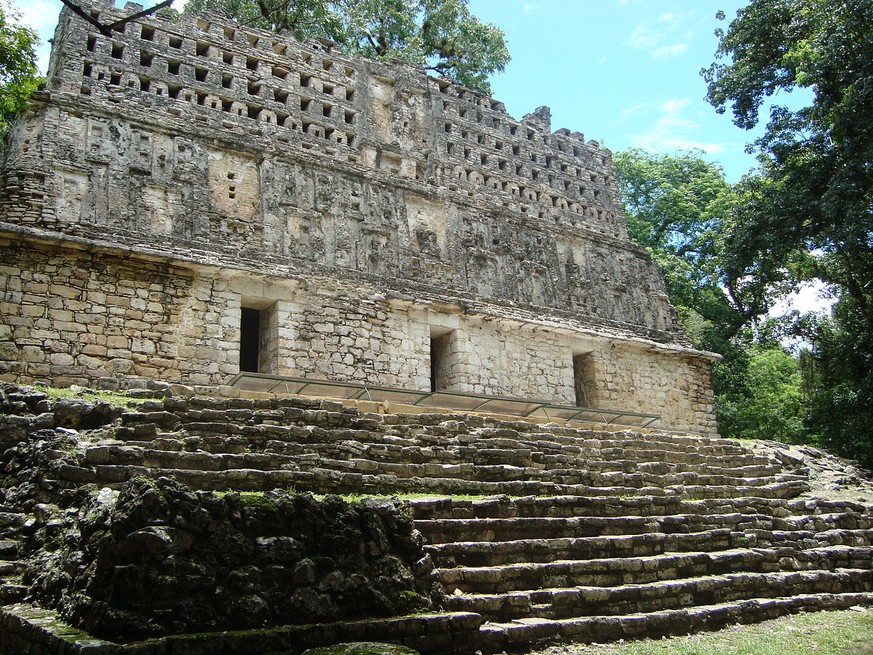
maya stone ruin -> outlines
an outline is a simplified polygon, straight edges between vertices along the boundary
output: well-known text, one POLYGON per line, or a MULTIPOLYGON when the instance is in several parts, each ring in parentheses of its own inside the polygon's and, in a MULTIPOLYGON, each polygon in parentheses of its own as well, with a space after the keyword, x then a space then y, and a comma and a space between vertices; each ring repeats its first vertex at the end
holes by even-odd
MULTIPOLYGON (((345 57, 332 46, 242 27, 216 15, 138 18, 110 37, 64 9, 55 35, 47 81, 5 143, 0 211, 0 652, 32 654, 173 655, 203 653, 297 653, 344 641, 390 641, 436 655, 523 650, 546 639, 604 641, 679 633, 807 611, 873 605, 873 505, 812 496, 819 469, 851 486, 864 475, 849 465, 836 471, 818 451, 748 445, 717 438, 709 377, 713 355, 692 348, 668 300, 662 277, 646 251, 628 242, 610 152, 564 128, 553 132, 547 107, 515 120, 500 103, 406 65, 345 57), (396 393, 456 393, 471 403, 447 412, 407 404, 254 392, 239 384, 248 378, 290 385, 309 380, 396 393), (605 413, 628 427, 474 412, 491 398, 605 413), (334 495, 426 494, 424 499, 347 501, 334 495), (73 388, 73 397, 56 398, 40 384, 73 388), (108 401, 92 389, 124 393, 108 401)), ((105 24, 141 10, 97 0, 87 9, 105 24)))
POLYGON ((628 241, 609 152, 565 128, 552 133, 547 107, 516 121, 497 101, 424 75, 413 67, 346 58, 325 45, 244 29, 213 17, 134 21, 110 39, 73 14, 64 14, 55 39, 47 88, 11 135, 4 172, 2 247, 5 298, 0 368, 3 378, 98 386, 102 378, 139 377, 198 385, 224 384, 241 369, 285 376, 355 382, 425 391, 433 389, 526 398, 661 415, 661 427, 715 433, 709 377, 710 355, 690 348, 650 256, 628 241))

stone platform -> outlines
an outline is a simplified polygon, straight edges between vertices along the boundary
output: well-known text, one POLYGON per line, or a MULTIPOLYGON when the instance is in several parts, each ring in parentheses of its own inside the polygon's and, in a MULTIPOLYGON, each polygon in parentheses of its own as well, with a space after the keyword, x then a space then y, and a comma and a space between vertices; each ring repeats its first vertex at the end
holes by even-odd
POLYGON ((220 398, 161 390, 126 408, 86 400, 52 400, 36 390, 5 385, 0 420, 6 474, 0 510, 0 566, 4 652, 121 653, 298 653, 306 647, 354 639, 402 642, 426 653, 487 653, 526 649, 543 640, 606 641, 710 629, 802 611, 836 609, 873 603, 873 508, 863 502, 811 497, 809 471, 800 460, 735 441, 684 434, 598 430, 455 413, 376 414, 331 401, 306 398, 220 398), (94 497, 125 497, 134 485, 186 488, 206 504, 247 496, 276 500, 294 493, 378 495, 408 494, 407 509, 421 542, 417 565, 435 586, 435 602, 425 614, 265 625, 236 632, 219 631, 169 635, 127 644, 96 639, 66 624, 61 617, 75 614, 64 601, 48 596, 40 585, 40 562, 76 568, 40 551, 46 533, 59 532, 75 545, 94 497))

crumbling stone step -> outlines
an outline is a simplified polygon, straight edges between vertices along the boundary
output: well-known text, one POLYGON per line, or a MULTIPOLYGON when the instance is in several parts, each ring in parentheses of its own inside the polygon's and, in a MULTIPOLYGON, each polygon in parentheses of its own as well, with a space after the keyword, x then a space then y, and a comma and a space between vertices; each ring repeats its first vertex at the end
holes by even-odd
POLYGON ((859 547, 873 547, 873 529, 847 529, 835 528, 819 531, 798 530, 788 531, 746 531, 745 538, 749 540, 750 546, 779 546, 788 543, 794 547, 812 547, 832 545, 841 545, 859 547))
MULTIPOLYGON (((673 514, 763 513, 775 516, 790 516, 787 501, 780 499, 742 498, 686 500, 676 496, 641 496, 632 497, 571 496, 551 497, 530 496, 518 498, 496 497, 470 500, 466 499, 459 500, 448 498, 416 500, 410 501, 415 519, 468 518, 557 517, 586 516, 623 516, 632 515, 643 516, 673 514)), ((836 509, 846 509, 844 505, 836 509)))
POLYGON ((0 561, 6 561, 15 559, 18 557, 19 547, 19 542, 14 539, 4 539, 0 539, 0 561))
MULTIPOLYGON (((19 560, 20 544, 18 540, 13 538, 2 538, 0 542, 0 605, 18 602, 26 596, 27 587, 22 584, 21 575, 25 569, 25 563, 19 560)), ((7 516, 7 525, 18 528, 20 524, 17 520, 10 521, 7 516)), ((12 534, 16 534, 18 530, 9 532, 12 534)))
MULTIPOLYGON (((722 457, 717 455, 705 456, 695 453, 654 450, 637 451, 620 449, 610 449, 617 452, 602 453, 595 449, 576 448, 568 446, 550 452, 540 444, 535 445, 544 452, 543 460, 545 464, 554 467, 564 466, 568 467, 579 466, 601 470, 631 470, 647 468, 652 472, 659 473, 685 467, 689 469, 710 468, 715 472, 723 471, 748 470, 754 475, 764 475, 783 469, 782 465, 768 459, 751 456, 722 457)), ((526 447, 533 448, 534 444, 523 443, 526 447)))
POLYGON ((656 518, 652 517, 595 517, 524 517, 508 518, 417 520, 416 526, 432 544, 460 541, 501 541, 536 538, 550 538, 639 534, 650 532, 662 532, 656 518))
POLYGON ((762 514, 731 513, 727 514, 707 515, 687 514, 615 517, 611 516, 531 517, 420 520, 415 522, 417 527, 432 543, 444 543, 452 541, 484 541, 593 536, 616 534, 641 534, 645 532, 666 533, 686 533, 721 528, 739 531, 749 528, 770 529, 772 518, 762 514))
POLYGON ((873 505, 868 505, 852 501, 842 500, 834 500, 822 498, 806 498, 790 500, 786 505, 789 510, 795 514, 809 514, 850 511, 862 514, 873 516, 873 505))
POLYGON ((19 575, 25 570, 25 564, 19 560, 13 559, 5 560, 0 560, 0 579, 5 580, 19 575))
POLYGON ((683 608, 755 598, 768 598, 825 593, 866 593, 873 590, 873 570, 839 569, 834 571, 773 572, 769 573, 739 573, 705 576, 689 579, 661 581, 647 584, 631 584, 613 587, 585 586, 519 591, 502 594, 465 594, 448 596, 445 601, 446 608, 455 611, 469 611, 478 613, 488 620, 500 621, 529 617, 556 619, 582 616, 631 614, 683 608))
MULTIPOLYGON (((529 495, 563 495, 568 494, 591 495, 594 490, 588 486, 556 485, 534 480, 491 482, 450 478, 429 478, 415 477, 405 478, 384 474, 369 474, 320 468, 311 468, 307 470, 281 470, 231 469, 222 471, 152 468, 135 465, 98 464, 92 469, 82 468, 76 471, 60 472, 79 478, 83 472, 90 475, 90 480, 117 489, 128 479, 140 475, 154 478, 169 477, 198 490, 216 490, 263 491, 278 488, 319 493, 391 494, 396 493, 415 493, 461 495, 485 495, 504 494, 524 496, 529 495)), ((638 493, 637 489, 618 487, 597 490, 598 494, 610 493, 617 496, 638 493)))
POLYGON ((728 529, 715 529, 693 533, 669 535, 662 533, 648 533, 629 535, 607 535, 592 537, 537 538, 506 541, 488 541, 450 542, 425 546, 437 567, 448 568, 459 566, 493 566, 517 563, 529 563, 617 557, 635 557, 661 554, 667 552, 682 552, 712 550, 724 550, 732 547, 734 533, 728 529))
POLYGON ((400 478, 446 478, 486 483, 512 481, 527 481, 537 477, 537 473, 535 469, 503 465, 484 466, 469 464, 443 464, 439 463, 419 464, 409 464, 375 461, 363 458, 357 458, 345 460, 320 457, 317 462, 318 466, 340 471, 348 471, 394 475, 400 478))
POLYGON ((296 468, 295 459, 289 456, 264 453, 243 453, 239 454, 227 453, 215 454, 203 451, 198 452, 180 451, 166 451, 127 446, 95 446, 85 450, 85 461, 92 464, 130 465, 148 468, 180 468, 210 471, 218 471, 239 468, 269 470, 277 470, 283 468, 296 468))
POLYGON ((810 484, 805 480, 790 480, 782 482, 775 482, 761 486, 729 485, 669 485, 664 489, 669 493, 675 494, 688 499, 719 499, 743 497, 751 497, 777 499, 787 499, 794 498, 810 490, 810 484))
POLYGON ((739 622, 746 623, 762 621, 793 613, 843 609, 855 606, 873 605, 873 593, 822 593, 775 598, 757 598, 647 613, 635 613, 623 616, 592 616, 556 620, 542 619, 527 619, 504 623, 486 623, 480 630, 479 648, 485 653, 524 650, 531 644, 549 639, 584 642, 607 642, 686 633, 703 630, 716 630, 739 622))
POLYGON ((332 646, 338 643, 382 641, 406 645, 424 655, 437 655, 466 652, 466 646, 475 644, 482 621, 478 615, 467 613, 437 613, 330 623, 307 624, 248 630, 172 635, 126 644, 119 644, 95 638, 67 624, 53 611, 24 604, 0 608, 0 653, 20 652, 17 645, 26 644, 28 653, 46 653, 70 655, 151 655, 220 653, 224 655, 262 655, 301 652, 313 647, 332 646))
POLYGON ((27 586, 11 580, 0 580, 0 606, 16 603, 23 601, 27 594, 27 586))
POLYGON ((530 517, 450 519, 428 519, 415 521, 417 528, 434 544, 456 541, 484 541, 593 536, 612 534, 639 534, 646 532, 681 534, 725 528, 734 532, 757 531, 766 532, 790 530, 803 530, 811 532, 840 529, 851 530, 872 528, 871 517, 851 512, 782 518, 764 514, 748 514, 736 512, 721 514, 682 514, 614 517, 608 516, 530 517))
MULTIPOLYGON (((617 476, 633 473, 638 468, 647 466, 657 471, 667 465, 660 462, 635 462, 627 460, 604 464, 601 460, 554 456, 547 458, 528 450, 492 449, 484 441, 476 448, 443 443, 437 448, 417 445, 415 440, 402 440, 403 448, 398 448, 398 438, 378 449, 388 437, 375 432, 350 429, 325 429, 315 426, 245 425, 217 422, 193 422, 183 425, 175 435, 176 440, 184 443, 183 449, 191 449, 192 444, 210 452, 244 452, 248 450, 262 450, 269 440, 274 451, 281 452, 283 443, 289 444, 298 452, 304 443, 309 449, 318 445, 335 443, 354 444, 362 452, 375 450, 378 458, 368 453, 369 458, 389 462, 419 463, 424 462, 466 463, 487 462, 538 467, 562 465, 563 470, 557 469, 553 475, 565 474, 579 482, 580 466, 587 471, 584 475, 592 476, 613 474, 617 476)), ((675 477, 668 482, 675 484, 688 484, 697 482, 709 484, 742 478, 744 473, 772 473, 780 467, 744 467, 734 470, 723 466, 703 468, 695 464, 681 464, 669 469, 675 477), (699 480, 693 476, 701 474, 726 476, 720 480, 710 478, 699 480)), ((141 439, 153 434, 155 443, 165 439, 159 425, 140 426, 135 429, 120 428, 119 436, 125 439, 141 439)), ((661 479, 668 470, 661 470, 658 474, 648 472, 649 478, 639 478, 633 485, 663 483, 661 479)), ((609 478, 587 481, 596 484, 610 483, 609 478)), ((573 482, 573 479, 554 480, 560 482, 573 482)))
POLYGON ((844 568, 873 568, 869 548, 856 548, 837 546, 796 551, 790 548, 768 549, 736 549, 713 552, 664 553, 649 556, 605 557, 597 559, 569 560, 481 567, 462 567, 436 570, 436 576, 447 593, 498 594, 522 590, 576 586, 595 586, 600 587, 652 583, 663 580, 732 573, 766 573, 770 572, 844 568))

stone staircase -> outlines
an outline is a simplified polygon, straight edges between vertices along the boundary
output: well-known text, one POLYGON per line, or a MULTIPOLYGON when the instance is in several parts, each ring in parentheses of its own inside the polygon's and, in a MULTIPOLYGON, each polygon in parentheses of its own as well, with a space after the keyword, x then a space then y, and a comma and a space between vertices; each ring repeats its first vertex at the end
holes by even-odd
MULTIPOLYGON (((445 592, 444 609, 461 617, 480 616, 481 625, 470 642, 430 648, 430 653, 519 650, 545 639, 604 641, 717 628, 730 623, 761 620, 791 612, 841 608, 873 602, 873 508, 861 503, 800 497, 809 490, 807 470, 729 440, 652 432, 617 432, 514 421, 464 414, 373 414, 332 401, 303 398, 225 398, 169 396, 121 413, 112 431, 82 432, 76 451, 59 457, 52 471, 59 485, 72 488, 86 482, 117 489, 133 476, 168 477, 198 490, 262 491, 277 488, 324 493, 382 494, 421 493, 427 497, 410 501, 418 530, 426 537, 435 579, 445 592)), ((0 527, 4 604, 18 600, 25 590, 17 583, 16 544, 0 527)), ((27 518, 0 510, 0 522, 17 529, 27 518)))
POLYGON ((413 502, 418 528, 426 535, 437 576, 447 593, 446 609, 479 613, 485 620, 482 648, 495 652, 547 637, 608 639, 616 624, 603 617, 635 617, 638 622, 659 618, 662 633, 681 631, 690 611, 728 612, 742 620, 745 610, 786 610, 802 600, 804 609, 850 606, 873 601, 873 550, 873 517, 865 506, 849 502, 746 498, 689 501, 676 497, 563 497, 553 498, 499 498, 471 501, 444 499, 413 502))
POLYGON ((365 414, 335 402, 296 398, 258 400, 194 398, 188 401, 173 398, 143 403, 137 411, 122 414, 115 442, 90 445, 85 452, 84 466, 63 472, 70 481, 118 485, 134 475, 167 476, 196 488, 212 490, 286 488, 324 493, 407 493, 607 496, 678 494, 686 498, 750 497, 790 498, 808 489, 805 475, 783 471, 783 465, 726 440, 652 433, 608 432, 514 422, 460 414, 365 414))

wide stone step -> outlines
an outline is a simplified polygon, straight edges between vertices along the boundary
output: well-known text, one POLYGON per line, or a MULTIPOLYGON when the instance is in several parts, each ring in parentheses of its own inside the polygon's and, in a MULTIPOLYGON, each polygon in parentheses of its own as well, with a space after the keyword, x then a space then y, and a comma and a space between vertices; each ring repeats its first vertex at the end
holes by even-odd
POLYGON ((696 514, 677 514, 661 516, 638 516, 610 517, 594 516, 457 519, 417 520, 415 526, 434 544, 459 541, 501 541, 538 538, 578 537, 625 534, 641 534, 647 532, 684 533, 722 528, 734 531, 755 530, 799 530, 870 529, 873 525, 872 517, 852 512, 781 518, 763 514, 749 514, 737 513, 704 515, 696 514))
POLYGON ((540 538, 505 541, 464 541, 433 544, 425 546, 437 567, 448 568, 463 566, 474 567, 567 560, 658 555, 666 552, 677 553, 700 551, 710 552, 738 548, 791 548, 795 550, 813 549, 829 546, 873 547, 873 530, 856 530, 834 529, 821 532, 801 531, 734 531, 724 528, 688 533, 669 534, 661 533, 649 533, 634 535, 614 535, 544 539, 540 538))
MULTIPOLYGON (((199 490, 213 490, 264 491, 277 488, 320 493, 361 494, 423 493, 430 494, 483 495, 504 494, 521 495, 539 494, 546 495, 559 495, 577 492, 581 494, 591 493, 591 488, 544 483, 537 480, 523 480, 508 482, 482 482, 452 478, 405 478, 384 474, 365 474, 321 468, 302 470, 231 469, 222 471, 208 471, 189 469, 171 469, 126 465, 97 465, 92 469, 60 470, 61 475, 77 476, 90 472, 89 482, 98 482, 112 488, 119 488, 126 480, 139 475, 155 478, 168 477, 199 490)), ((635 493, 635 489, 621 487, 608 490, 616 495, 635 493)))
POLYGON ((721 499, 745 497, 750 497, 776 499, 791 499, 810 490, 810 484, 804 479, 790 479, 760 486, 734 485, 670 485, 666 487, 666 491, 690 499, 721 499))
POLYGON ((563 445, 582 445, 597 461, 610 461, 619 451, 626 452, 632 460, 641 457, 654 461, 673 461, 669 453, 675 453, 686 458, 709 457, 722 458, 737 457, 745 460, 746 465, 767 465, 772 463, 769 459, 753 453, 737 442, 728 440, 656 433, 614 432, 587 429, 554 427, 546 433, 538 426, 524 422, 502 421, 458 414, 400 414, 388 415, 368 414, 335 402, 304 399, 272 399, 268 402, 254 402, 244 399, 223 399, 197 398, 186 400, 169 398, 164 401, 149 401, 141 405, 138 411, 127 411, 122 417, 123 426, 151 424, 159 426, 182 425, 190 431, 202 430, 213 433, 223 430, 221 426, 248 427, 273 426, 310 426, 324 428, 347 428, 382 433, 394 432, 403 435, 414 435, 429 431, 443 442, 453 438, 470 437, 477 440, 513 440, 530 442, 545 441, 563 445))
POLYGON ((437 566, 448 568, 458 566, 494 566, 506 564, 544 562, 567 560, 656 555, 666 552, 679 552, 709 550, 723 550, 731 547, 733 533, 726 528, 692 533, 669 535, 662 533, 647 533, 631 535, 608 535, 592 537, 537 538, 508 541, 490 541, 450 542, 425 546, 437 566))
MULTIPOLYGON (((524 470, 523 475, 537 475, 550 482, 612 486, 620 481, 626 486, 651 486, 669 484, 732 484, 755 485, 770 484, 778 480, 779 466, 745 466, 734 468, 685 463, 670 465, 659 462, 603 461, 564 457, 545 457, 537 452, 496 448, 483 444, 475 448, 460 447, 444 444, 438 447, 419 446, 409 440, 395 444, 390 437, 358 430, 333 430, 265 425, 241 427, 221 425, 194 433, 182 431, 174 433, 158 432, 150 443, 143 444, 147 450, 155 451, 153 457, 164 457, 164 467, 187 468, 169 463, 169 455, 160 455, 159 451, 182 452, 205 452, 217 455, 232 454, 274 454, 277 461, 287 456, 296 457, 319 454, 334 460, 364 460, 402 469, 417 465, 488 466, 513 467, 505 470, 524 470)), ((128 437, 128 445, 133 446, 135 442, 128 437)), ((387 473, 404 475, 387 469, 387 473)), ((223 466, 219 465, 212 470, 222 470, 223 466)), ((415 470, 411 475, 423 475, 415 470)))
POLYGON ((855 606, 873 606, 873 593, 822 593, 773 598, 751 598, 745 600, 703 605, 689 608, 630 614, 623 616, 599 616, 552 619, 533 618, 501 623, 495 622, 484 624, 480 630, 479 646, 483 653, 496 653, 521 650, 536 642, 552 640, 604 643, 614 641, 683 634, 696 631, 715 630, 732 624, 758 622, 794 613, 843 609, 855 606))
POLYGON ((803 482, 791 476, 780 476, 776 478, 732 478, 688 473, 661 475, 634 473, 599 474, 582 471, 565 472, 545 471, 532 467, 520 467, 508 465, 492 465, 428 463, 423 464, 377 461, 364 457, 352 457, 358 452, 346 452, 347 458, 339 459, 329 456, 336 453, 288 455, 259 452, 225 453, 217 454, 203 451, 193 452, 185 450, 157 450, 128 445, 124 446, 95 446, 86 450, 86 461, 95 464, 128 465, 156 469, 189 469, 205 471, 222 471, 236 469, 281 470, 306 470, 327 468, 335 471, 379 475, 390 475, 399 478, 446 478, 476 482, 521 482, 534 480, 558 485, 583 484, 593 487, 615 487, 648 488, 659 484, 679 486, 689 485, 710 487, 737 485, 741 487, 765 487, 771 484, 785 482, 803 482))
POLYGON ((854 529, 835 528, 818 531, 810 530, 775 530, 771 531, 759 530, 747 530, 735 538, 735 542, 742 541, 747 547, 779 547, 787 545, 793 548, 811 548, 830 545, 840 545, 867 548, 873 546, 873 529, 854 529))
POLYGON ((768 573, 737 573, 704 576, 688 579, 660 581, 646 584, 631 584, 612 587, 586 586, 561 587, 511 592, 503 594, 464 594, 447 596, 445 602, 446 608, 455 611, 467 611, 479 613, 488 620, 499 621, 529 617, 557 619, 583 616, 631 614, 683 608, 755 598, 779 597, 826 593, 867 593, 873 590, 873 571, 866 569, 838 569, 833 571, 772 572, 768 573))
MULTIPOLYGON (((789 502, 781 499, 739 498, 701 500, 686 500, 674 495, 667 496, 605 497, 595 496, 527 497, 517 498, 497 497, 478 499, 458 499, 446 498, 411 500, 414 518, 419 519, 544 517, 655 515, 686 514, 765 513, 775 516, 789 516, 798 509, 805 513, 806 507, 789 506, 789 502)), ((849 509, 860 512, 863 507, 842 503, 815 505, 818 511, 826 510, 843 511, 849 509)))
POLYGON ((790 548, 766 549, 735 549, 716 552, 694 552, 661 554, 649 556, 620 557, 535 563, 524 563, 498 566, 437 569, 436 576, 447 593, 494 594, 554 587, 587 586, 600 587, 652 583, 663 580, 742 572, 764 573, 778 571, 794 571, 843 568, 872 568, 873 564, 868 548, 834 546, 797 551, 790 548))
MULTIPOLYGON (((697 451, 686 452, 653 449, 650 443, 647 449, 641 449, 632 442, 624 449, 611 448, 602 453, 599 449, 556 444, 557 454, 547 454, 537 443, 499 438, 492 442, 478 438, 468 444, 457 438, 447 440, 443 437, 429 441, 430 435, 420 435, 413 439, 401 439, 379 431, 358 429, 326 429, 316 425, 247 424, 242 416, 234 423, 228 415, 245 410, 231 410, 195 417, 201 420, 175 423, 164 412, 124 414, 125 425, 143 426, 152 413, 158 418, 150 430, 157 437, 167 433, 158 431, 169 425, 178 427, 188 440, 198 438, 203 440, 199 447, 214 452, 223 452, 222 447, 246 445, 250 449, 262 449, 267 441, 292 447, 349 441, 357 442, 364 448, 382 445, 387 446, 381 454, 386 461, 433 461, 514 464, 521 466, 535 465, 559 469, 580 469, 605 472, 611 471, 663 473, 674 472, 697 472, 710 475, 725 475, 733 477, 758 477, 776 474, 782 468, 776 463, 750 454, 728 460, 722 455, 702 455, 697 451)), ((148 436, 148 431, 122 428, 118 437, 129 440, 148 436)), ((360 423, 371 424, 374 419, 361 419, 360 423)))

